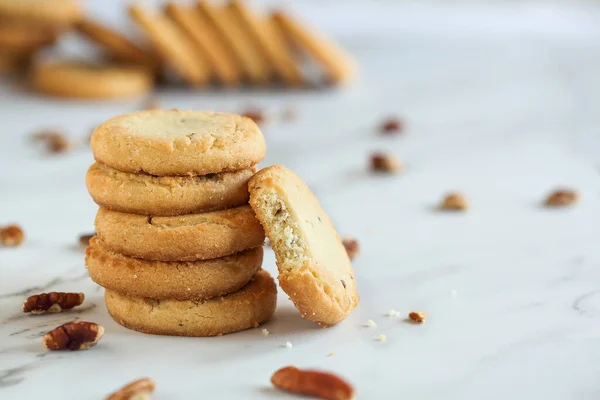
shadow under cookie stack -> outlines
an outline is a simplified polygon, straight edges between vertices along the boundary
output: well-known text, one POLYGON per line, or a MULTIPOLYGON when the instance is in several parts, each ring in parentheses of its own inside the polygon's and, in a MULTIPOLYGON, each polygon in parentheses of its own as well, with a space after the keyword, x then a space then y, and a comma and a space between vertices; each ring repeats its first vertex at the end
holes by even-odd
POLYGON ((256 165, 264 158, 266 150, 263 136, 255 122, 241 116, 208 112, 169 110, 151 110, 115 117, 100 125, 92 134, 91 147, 96 161, 87 172, 86 182, 90 195, 100 207, 95 220, 96 234, 86 251, 86 266, 92 279, 105 288, 105 300, 108 311, 115 321, 128 328, 154 334, 194 336, 215 336, 255 327, 272 317, 276 303, 276 286, 270 275, 262 269, 264 232, 248 202, 248 181, 254 174, 256 165))

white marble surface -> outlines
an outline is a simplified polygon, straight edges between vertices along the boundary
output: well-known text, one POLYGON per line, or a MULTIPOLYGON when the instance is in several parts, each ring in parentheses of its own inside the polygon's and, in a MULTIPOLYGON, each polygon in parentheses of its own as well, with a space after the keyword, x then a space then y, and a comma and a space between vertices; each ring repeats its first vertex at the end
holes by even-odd
MULTIPOLYGON (((370 21, 351 30, 342 22, 324 18, 318 24, 338 35, 362 63, 362 80, 345 90, 297 93, 205 93, 174 89, 158 93, 163 106, 238 111, 253 104, 275 113, 292 104, 300 117, 291 123, 273 122, 264 127, 269 152, 264 164, 285 163, 308 181, 342 233, 357 236, 363 249, 355 265, 362 303, 344 323, 324 331, 303 320, 282 293, 274 320, 266 324, 272 335, 263 338, 259 329, 217 338, 176 338, 145 335, 124 329, 112 321, 103 306, 102 291, 87 277, 77 236, 93 229, 95 207, 85 191, 84 174, 93 157, 86 147, 59 158, 43 156, 26 141, 31 130, 56 126, 83 140, 92 127, 108 117, 140 108, 142 100, 116 103, 67 102, 38 97, 4 81, 0 98, 0 224, 16 222, 24 227, 28 239, 22 248, 0 250, 0 399, 98 399, 130 380, 147 375, 158 381, 155 399, 221 398, 236 399, 287 398, 269 386, 271 372, 287 364, 336 371, 354 383, 361 399, 597 399, 600 394, 600 255, 597 248, 600 235, 600 47, 597 3, 545 3, 499 2, 452 8, 445 3, 350 3, 347 21, 370 21), (74 318, 95 321, 107 329, 100 345, 88 351, 46 353, 39 338, 47 331, 74 318), (19 306, 30 293, 57 291, 84 291, 88 299, 80 311, 49 316, 21 315, 19 306), (375 178, 366 171, 368 153, 381 148, 397 154, 407 165, 404 175, 375 178), (545 210, 538 205, 549 190, 564 184, 582 191, 581 203, 569 210, 545 210), (465 215, 444 215, 431 210, 444 191, 461 190, 473 204, 465 215), (399 113, 409 121, 406 136, 384 139, 376 135, 376 127, 385 115, 399 113), (429 319, 422 327, 406 323, 403 316, 413 309, 429 311, 429 319), (383 315, 394 307, 403 317, 388 318, 383 315), (369 318, 379 325, 374 328, 362 327, 369 318), (385 343, 373 340, 381 334, 388 335, 385 343), (287 341, 294 343, 291 349, 281 347, 287 341)), ((332 15, 332 1, 316 7, 303 6, 305 16, 332 15)), ((274 272, 274 256, 268 249, 264 267, 274 272)), ((108 15, 118 2, 112 1, 101 11, 108 15)))

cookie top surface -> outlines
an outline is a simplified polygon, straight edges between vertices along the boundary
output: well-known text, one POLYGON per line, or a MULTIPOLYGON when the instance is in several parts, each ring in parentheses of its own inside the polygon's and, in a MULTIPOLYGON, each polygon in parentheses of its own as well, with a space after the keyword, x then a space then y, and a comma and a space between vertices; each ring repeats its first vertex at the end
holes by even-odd
POLYGON ((325 326, 333 325, 346 318, 358 303, 358 296, 353 269, 345 249, 329 218, 306 184, 292 171, 282 166, 276 165, 260 170, 249 182, 250 203, 270 240, 277 259, 280 285, 289 296, 304 317, 325 326))
POLYGON ((30 20, 50 26, 61 27, 68 25, 80 18, 82 12, 79 2, 75 0, 0 0, 0 17, 30 20))
POLYGON ((255 165, 263 159, 266 152, 265 142, 260 129, 251 119, 237 115, 202 111, 158 110, 148 110, 116 117, 109 120, 99 126, 92 135, 91 145, 95 158, 106 165, 125 172, 144 172, 154 175, 199 175, 237 170, 255 165))

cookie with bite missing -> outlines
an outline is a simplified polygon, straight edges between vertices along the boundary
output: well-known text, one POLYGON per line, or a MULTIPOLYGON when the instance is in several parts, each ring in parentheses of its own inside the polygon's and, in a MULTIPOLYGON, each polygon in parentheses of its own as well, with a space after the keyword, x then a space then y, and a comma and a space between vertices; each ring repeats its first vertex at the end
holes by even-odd
POLYGON ((109 313, 116 322, 130 329, 151 334, 183 336, 218 336, 251 328, 256 327, 265 322, 273 315, 276 305, 277 295, 275 283, 267 271, 260 270, 247 285, 237 292, 224 296, 201 301, 160 300, 123 295, 111 290, 105 290, 105 302, 109 313))
POLYGON ((281 288, 285 291, 304 317, 325 326, 333 325, 345 319, 357 305, 359 300, 353 268, 339 236, 318 201, 304 182, 294 172, 280 165, 274 165, 258 172, 249 182, 250 203, 263 227, 275 253, 279 272, 278 278, 281 288))
POLYGON ((175 109, 171 110, 147 110, 115 117, 105 122, 96 128, 91 138, 91 147, 95 160, 120 171, 136 173, 143 172, 148 174, 162 176, 168 175, 189 176, 241 170, 256 165, 264 158, 266 151, 265 141, 261 132, 255 122, 248 118, 237 115, 204 111, 185 111, 175 109))

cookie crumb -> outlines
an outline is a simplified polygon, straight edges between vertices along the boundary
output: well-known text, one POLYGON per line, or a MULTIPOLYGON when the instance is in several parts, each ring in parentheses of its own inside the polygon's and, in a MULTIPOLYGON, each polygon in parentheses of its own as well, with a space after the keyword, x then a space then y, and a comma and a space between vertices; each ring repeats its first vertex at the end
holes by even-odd
POLYGON ((268 336, 270 333, 270 331, 268 329, 264 328, 261 331, 262 335, 264 336, 268 336))
POLYGON ((282 119, 285 121, 291 121, 296 119, 297 117, 297 113, 296 109, 291 106, 289 106, 285 108, 282 113, 282 119))
POLYGON ((402 121, 403 120, 401 120, 397 118, 390 118, 386 120, 381 124, 380 129, 381 133, 386 134, 399 134, 403 132, 404 125, 402 121))
POLYGON ((352 260, 359 254, 360 249, 359 242, 354 238, 349 236, 345 236, 342 241, 342 243, 344 246, 348 255, 349 259, 352 260))
POLYGON ((449 211, 466 211, 469 207, 467 201, 463 195, 457 192, 453 192, 446 195, 439 206, 440 210, 449 211))
POLYGON ((285 343, 284 347, 287 348, 291 348, 293 347, 292 343, 288 341, 288 342, 285 343))
POLYGON ((381 342, 385 342, 387 339, 387 335, 383 334, 382 334, 376 339, 381 342))
POLYGON ((383 153, 375 153, 371 155, 370 164, 371 162, 371 170, 375 172, 388 173, 396 173, 401 169, 401 164, 397 158, 392 155, 383 153))
POLYGON ((399 315, 399 312, 393 309, 392 309, 388 311, 386 315, 388 317, 395 317, 399 315))
POLYGON ((265 122, 265 116, 263 112, 257 109, 249 109, 242 114, 243 116, 251 119, 258 125, 260 125, 265 122))
POLYGON ((15 247, 21 245, 24 240, 25 235, 21 227, 17 225, 9 225, 4 227, 0 227, 0 245, 10 247, 15 247))
POLYGON ((329 352, 327 356, 330 357, 334 356, 336 354, 334 352, 330 352, 330 354, 329 352))
POLYGON ((421 311, 416 311, 418 312, 413 311, 409 313, 409 319, 414 322, 419 324, 425 322, 425 320, 427 316, 427 312, 421 311))
POLYGON ((371 319, 370 319, 366 322, 365 326, 370 328, 375 327, 378 325, 371 319))
POLYGON ((578 200, 579 196, 578 192, 571 190, 561 189, 553 192, 547 197, 544 203, 546 207, 561 207, 568 206, 574 204, 578 200))

